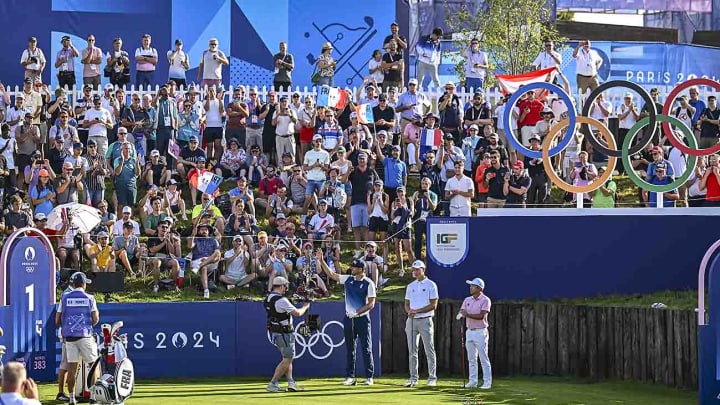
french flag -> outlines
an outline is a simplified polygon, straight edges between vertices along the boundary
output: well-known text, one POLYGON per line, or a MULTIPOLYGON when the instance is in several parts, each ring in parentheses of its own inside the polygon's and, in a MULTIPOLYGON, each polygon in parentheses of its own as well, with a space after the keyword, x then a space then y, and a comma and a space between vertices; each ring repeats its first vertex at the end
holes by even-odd
POLYGON ((366 124, 374 124, 374 119, 373 108, 371 104, 362 104, 356 107, 356 112, 359 123, 366 124))
POLYGON ((421 132, 420 142, 420 146, 435 147, 442 145, 442 138, 443 132, 439 129, 423 129, 421 132))
POLYGON ((343 90, 339 88, 336 88, 325 85, 320 87, 318 96, 317 101, 317 106, 321 106, 328 107, 336 109, 340 109, 344 108, 347 101, 347 93, 343 90))
POLYGON ((556 67, 553 67, 527 73, 515 75, 500 75, 496 74, 495 76, 502 91, 505 94, 515 93, 521 86, 539 82, 552 82, 556 73, 556 67))

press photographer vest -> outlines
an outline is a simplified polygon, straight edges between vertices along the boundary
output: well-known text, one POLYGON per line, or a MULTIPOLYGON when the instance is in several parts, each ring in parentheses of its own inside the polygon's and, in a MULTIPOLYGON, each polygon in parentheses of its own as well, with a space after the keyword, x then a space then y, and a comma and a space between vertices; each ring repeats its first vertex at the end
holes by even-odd
POLYGON ((277 301, 283 298, 282 294, 272 293, 264 300, 264 305, 267 315, 267 327, 270 332, 277 333, 293 333, 292 322, 292 316, 288 313, 281 313, 276 310, 275 305, 277 301), (287 321, 286 325, 282 324, 287 321))

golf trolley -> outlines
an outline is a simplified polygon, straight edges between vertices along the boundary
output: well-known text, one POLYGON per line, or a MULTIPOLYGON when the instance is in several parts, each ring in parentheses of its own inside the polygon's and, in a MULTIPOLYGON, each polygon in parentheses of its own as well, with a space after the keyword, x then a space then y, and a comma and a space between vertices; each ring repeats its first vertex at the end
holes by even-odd
POLYGON ((100 355, 92 364, 88 364, 83 361, 78 369, 77 382, 75 392, 75 398, 91 400, 98 404, 122 405, 132 394, 134 390, 134 369, 133 364, 127 356, 127 334, 119 334, 119 329, 123 327, 123 322, 119 321, 112 324, 101 324, 102 338, 99 349, 100 355), (99 370, 101 376, 92 386, 90 383, 99 370))

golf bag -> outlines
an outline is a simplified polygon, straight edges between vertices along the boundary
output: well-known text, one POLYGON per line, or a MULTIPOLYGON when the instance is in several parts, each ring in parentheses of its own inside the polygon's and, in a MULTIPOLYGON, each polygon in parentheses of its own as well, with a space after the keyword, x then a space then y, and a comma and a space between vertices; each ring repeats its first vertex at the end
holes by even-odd
POLYGON ((102 342, 100 346, 100 355, 97 360, 88 366, 83 362, 79 368, 75 394, 77 398, 87 398, 99 404, 109 404, 118 405, 123 404, 132 394, 134 390, 134 368, 132 362, 127 356, 127 334, 119 335, 119 329, 124 325, 121 320, 112 325, 102 324, 102 342), (92 377, 98 373, 103 375, 91 386, 92 377))

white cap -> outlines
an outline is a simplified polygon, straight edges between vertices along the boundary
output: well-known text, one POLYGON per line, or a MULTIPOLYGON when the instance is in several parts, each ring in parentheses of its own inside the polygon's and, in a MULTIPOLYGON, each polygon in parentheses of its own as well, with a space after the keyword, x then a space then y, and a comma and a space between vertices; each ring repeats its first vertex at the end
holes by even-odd
POLYGON ((315 134, 312 139, 314 141, 320 139, 318 140, 322 140, 323 139, 321 134, 315 134))
POLYGON ((106 90, 113 90, 114 88, 115 87, 111 84, 109 83, 104 86, 105 91, 106 90))
POLYGON ((273 278, 273 286, 277 286, 288 285, 289 283, 289 281, 285 278, 280 276, 273 278))
POLYGON ((151 158, 153 156, 160 156, 160 152, 157 150, 152 150, 150 153, 151 158))
POLYGON ((466 280, 466 284, 478 286, 480 288, 484 290, 485 288, 485 282, 480 278, 475 278, 472 280, 466 280))
POLYGON ((418 80, 415 78, 413 78, 409 80, 408 84, 413 84, 417 85, 418 84, 418 80))
POLYGON ((128 206, 124 206, 126 207, 123 207, 122 213, 132 213, 132 208, 128 206))
POLYGON ((426 267, 424 262, 420 260, 417 260, 412 263, 412 268, 421 268, 425 269, 426 267))

